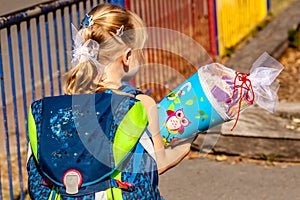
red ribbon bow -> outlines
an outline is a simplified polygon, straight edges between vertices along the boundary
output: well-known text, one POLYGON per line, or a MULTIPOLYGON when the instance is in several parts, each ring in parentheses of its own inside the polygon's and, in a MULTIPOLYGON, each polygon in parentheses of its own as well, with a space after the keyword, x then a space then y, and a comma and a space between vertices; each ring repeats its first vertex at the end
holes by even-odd
POLYGON ((251 81, 247 77, 251 74, 245 73, 237 72, 235 73, 236 75, 234 81, 234 85, 232 97, 231 97, 229 102, 233 100, 236 95, 240 95, 238 96, 239 102, 238 111, 235 123, 231 129, 232 132, 233 130, 237 124, 240 114, 242 102, 244 98, 249 104, 253 104, 254 100, 254 93, 251 81), (235 91, 239 89, 240 89, 239 94, 235 91), (241 82, 239 85, 237 82, 237 81, 241 82))

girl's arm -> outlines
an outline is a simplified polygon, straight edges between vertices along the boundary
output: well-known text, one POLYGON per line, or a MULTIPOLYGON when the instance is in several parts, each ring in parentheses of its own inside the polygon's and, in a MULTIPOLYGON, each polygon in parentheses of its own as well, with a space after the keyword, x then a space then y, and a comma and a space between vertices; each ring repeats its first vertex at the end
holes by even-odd
POLYGON ((152 98, 146 95, 142 95, 137 95, 136 98, 140 100, 144 107, 145 107, 149 123, 148 128, 152 135, 152 139, 154 144, 154 147, 156 154, 158 169, 159 174, 161 174, 172 167, 176 165, 189 153, 191 144, 189 143, 182 144, 172 148, 165 149, 161 134, 160 135, 159 118, 156 102, 152 98))

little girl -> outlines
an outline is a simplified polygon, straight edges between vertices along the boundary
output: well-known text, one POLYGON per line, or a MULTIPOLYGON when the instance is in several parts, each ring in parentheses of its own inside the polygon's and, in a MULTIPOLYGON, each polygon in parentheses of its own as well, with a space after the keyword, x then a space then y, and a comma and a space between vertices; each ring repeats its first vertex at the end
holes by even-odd
MULTIPOLYGON (((142 172, 136 171, 129 175, 134 187, 131 191, 125 189, 132 185, 117 181, 117 187, 111 185, 112 189, 103 193, 96 189, 97 192, 86 194, 86 199, 160 199, 157 176, 179 163, 186 155, 189 152, 190 144, 185 144, 179 145, 171 149, 165 149, 160 132, 156 102, 150 97, 131 87, 122 84, 124 79, 128 80, 136 74, 143 63, 143 58, 142 49, 146 41, 147 37, 146 29, 141 18, 132 12, 115 5, 103 4, 92 9, 86 16, 79 31, 73 30, 74 46, 72 64, 73 68, 68 72, 66 82, 66 96, 75 96, 85 94, 115 94, 133 97, 136 101, 141 103, 147 119, 146 134, 139 138, 134 149, 137 153, 138 146, 142 146, 143 151, 152 156, 154 159, 149 159, 142 172)), ((29 178, 29 192, 32 199, 77 199, 77 197, 71 195, 64 197, 60 193, 47 178, 46 180, 35 173, 42 171, 41 164, 42 154, 39 159, 36 148, 42 148, 42 143, 36 142, 35 143, 31 132, 38 131, 39 119, 36 114, 41 112, 42 120, 44 115, 48 115, 52 114, 52 110, 47 113, 46 105, 40 106, 31 106, 31 110, 29 118, 29 135, 33 157, 30 153, 27 167, 29 178), (37 187, 34 181, 38 179, 43 180, 43 185, 37 187), (35 107, 39 109, 43 107, 43 111, 35 111, 35 107), (42 198, 44 194, 48 198, 42 198)), ((80 188, 81 175, 74 169, 67 173, 63 176, 67 186, 66 190, 71 194, 76 194, 80 188), (75 179, 76 187, 71 187, 75 179), (73 180, 69 185, 68 180, 73 180)), ((51 131, 55 130, 58 126, 53 124, 57 118, 52 117, 51 131)), ((65 155, 60 152, 54 152, 52 156, 60 158, 65 155)), ((108 132, 115 134, 112 130, 114 125, 110 123, 108 132)), ((128 145, 126 140, 119 146, 122 147, 128 145)), ((135 127, 130 126, 126 129, 134 131, 135 127)), ((60 102, 60 97, 54 97, 56 102, 60 102)), ((66 123, 62 122, 59 128, 66 123)), ((94 139, 97 144, 97 135, 94 139)), ((136 118, 142 117, 142 112, 140 116, 136 116, 136 118)), ((62 114, 56 116, 63 118, 62 114)), ((103 143, 103 141, 99 141, 99 145, 103 143)), ((73 154, 77 157, 77 152, 73 154)), ((137 158, 132 162, 137 162, 137 158)), ((123 170, 127 166, 122 166, 123 170)), ((122 164, 130 164, 130 162, 122 164)), ((132 164, 134 166, 139 163, 132 164)), ((101 105, 104 107, 108 105, 101 105)))

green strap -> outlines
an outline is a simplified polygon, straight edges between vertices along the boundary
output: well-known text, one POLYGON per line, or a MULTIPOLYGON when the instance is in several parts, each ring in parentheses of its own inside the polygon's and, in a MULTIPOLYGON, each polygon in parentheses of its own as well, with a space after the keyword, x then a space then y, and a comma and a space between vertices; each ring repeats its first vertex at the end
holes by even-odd
MULTIPOLYGON (((123 200, 122 193, 122 189, 113 187, 106 189, 106 193, 108 200, 123 200)), ((122 181, 121 178, 121 172, 119 171, 115 171, 113 175, 110 177, 117 180, 122 181)))
POLYGON ((114 156, 115 160, 115 164, 118 165, 127 154, 128 154, 138 141, 140 137, 144 131, 146 126, 147 126, 148 121, 145 109, 141 102, 136 102, 134 106, 130 109, 124 117, 119 126, 116 132, 114 140, 113 149, 114 156))
MULTIPOLYGON (((143 133, 148 123, 147 115, 144 107, 141 102, 136 102, 134 106, 130 109, 124 117, 119 126, 116 132, 114 140, 113 148, 113 152, 115 161, 115 165, 118 165, 125 157, 137 143, 139 139, 143 133)), ((106 191, 109 200, 122 200, 122 190, 118 188, 111 188, 106 191)), ((117 180, 121 181, 121 172, 117 170, 111 177, 117 180)))
POLYGON ((30 106, 28 114, 28 128, 30 144, 32 149, 33 154, 37 161, 38 161, 37 152, 37 139, 36 126, 34 118, 32 114, 31 107, 32 106, 30 106))

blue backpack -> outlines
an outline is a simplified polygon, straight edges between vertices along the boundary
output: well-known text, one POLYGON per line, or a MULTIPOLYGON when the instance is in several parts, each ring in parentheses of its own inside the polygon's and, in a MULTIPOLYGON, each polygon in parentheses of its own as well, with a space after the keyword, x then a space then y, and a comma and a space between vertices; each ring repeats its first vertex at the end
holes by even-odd
POLYGON ((147 129, 148 120, 143 105, 134 96, 140 92, 127 86, 123 91, 128 92, 119 94, 109 90, 94 94, 67 95, 52 97, 47 97, 33 102, 29 110, 28 124, 30 148, 30 152, 27 164, 28 177, 28 188, 31 199, 65 199, 69 200, 78 199, 112 199, 116 200, 129 199, 161 199, 158 187, 158 176, 156 163, 151 152, 144 146, 152 146, 150 135, 147 129), (142 141, 148 141, 148 145, 144 145, 142 141))

